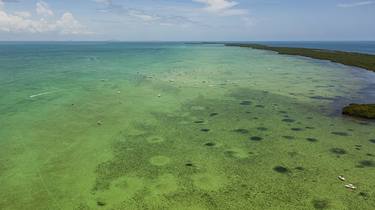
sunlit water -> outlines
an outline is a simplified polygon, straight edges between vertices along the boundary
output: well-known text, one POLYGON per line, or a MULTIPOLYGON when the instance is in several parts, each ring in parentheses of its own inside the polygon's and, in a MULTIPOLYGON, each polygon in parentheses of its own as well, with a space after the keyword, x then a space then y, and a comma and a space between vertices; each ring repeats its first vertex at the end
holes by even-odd
POLYGON ((0 47, 0 209, 235 209, 375 209, 375 123, 341 116, 340 107, 352 102, 375 102, 375 74, 364 70, 307 58, 279 55, 272 52, 217 45, 188 45, 176 43, 2 43, 0 47), (357 190, 346 189, 344 185, 351 182, 357 190), (338 175, 343 175, 347 181, 338 180, 338 175))

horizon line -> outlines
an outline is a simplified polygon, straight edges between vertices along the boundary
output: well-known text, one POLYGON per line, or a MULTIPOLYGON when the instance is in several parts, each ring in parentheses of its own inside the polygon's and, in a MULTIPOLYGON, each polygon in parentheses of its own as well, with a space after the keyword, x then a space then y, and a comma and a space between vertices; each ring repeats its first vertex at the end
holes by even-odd
POLYGON ((197 43, 201 42, 212 43, 218 42, 216 43, 235 42, 375 42, 375 40, 244 40, 240 41, 236 40, 212 40, 214 41, 200 40, 197 41, 195 40, 146 40, 0 40, 0 42, 125 42, 129 43, 150 42, 170 42, 179 43, 184 42, 197 43))

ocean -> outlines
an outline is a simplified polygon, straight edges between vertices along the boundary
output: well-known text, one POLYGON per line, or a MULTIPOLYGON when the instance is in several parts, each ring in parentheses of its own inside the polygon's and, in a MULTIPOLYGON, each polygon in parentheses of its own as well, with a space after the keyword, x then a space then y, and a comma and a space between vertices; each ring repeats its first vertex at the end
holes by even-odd
MULTIPOLYGON (((1 42, 0 47, 0 203, 1 209, 362 209, 372 209, 375 205, 374 189, 375 183, 375 122, 341 116, 341 108, 352 102, 375 102, 375 73, 330 62, 294 56, 280 55, 274 52, 218 45, 192 45, 181 43, 71 42, 1 42), (358 188, 352 191, 343 185, 352 184, 358 188), (346 181, 338 180, 339 175, 345 176, 346 181)), ((346 44, 345 50, 368 51, 372 49, 346 44)), ((336 46, 327 48, 341 49, 336 46)))

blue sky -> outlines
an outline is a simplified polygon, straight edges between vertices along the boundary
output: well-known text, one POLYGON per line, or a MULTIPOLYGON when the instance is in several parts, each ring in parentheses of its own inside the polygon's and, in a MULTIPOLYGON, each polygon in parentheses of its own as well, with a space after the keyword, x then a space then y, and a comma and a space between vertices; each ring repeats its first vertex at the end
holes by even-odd
POLYGON ((205 41, 284 40, 375 40, 375 0, 217 0, 0 0, 0 40, 112 40, 135 41, 205 41))

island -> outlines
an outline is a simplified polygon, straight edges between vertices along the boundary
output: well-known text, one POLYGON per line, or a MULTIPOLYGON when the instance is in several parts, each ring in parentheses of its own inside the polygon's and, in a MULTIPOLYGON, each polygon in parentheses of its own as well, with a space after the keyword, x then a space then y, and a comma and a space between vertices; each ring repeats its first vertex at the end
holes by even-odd
POLYGON ((317 59, 324 60, 328 60, 333 62, 342 64, 362 68, 371 71, 375 72, 375 55, 361 53, 340 51, 332 50, 319 49, 307 48, 281 47, 274 47, 265 45, 257 44, 247 44, 231 43, 227 43, 226 46, 245 47, 256 49, 274 51, 280 54, 291 55, 295 55, 307 57, 317 59))
POLYGON ((342 113, 345 115, 362 118, 373 119, 375 119, 375 104, 351 104, 345 107, 344 106, 342 113))
MULTIPOLYGON (((353 52, 346 52, 333 50, 315 49, 305 48, 283 47, 274 47, 265 45, 257 44, 249 44, 227 43, 226 46, 241 47, 245 47, 262 50, 267 50, 274 51, 280 54, 302 56, 312 58, 314 59, 327 60, 337 63, 362 68, 371 71, 375 72, 375 55, 366 54, 353 52)), ((375 104, 351 104, 343 108, 342 113, 349 116, 368 119, 375 119, 375 104)))

